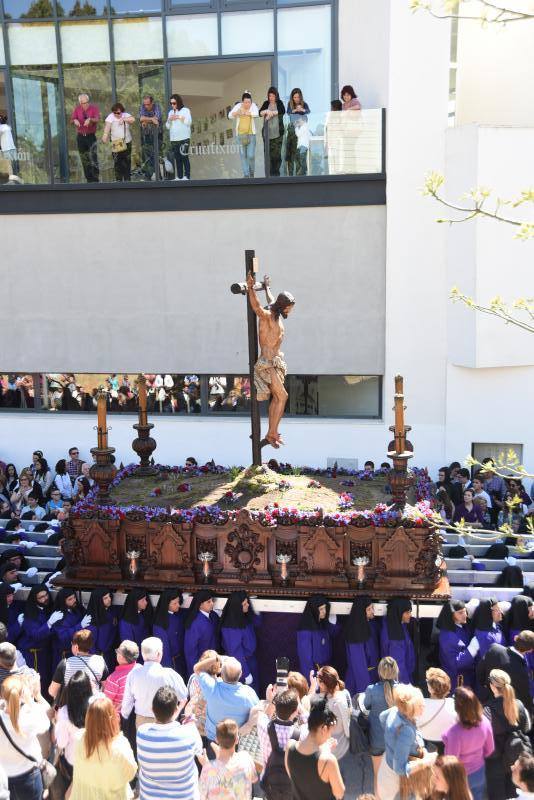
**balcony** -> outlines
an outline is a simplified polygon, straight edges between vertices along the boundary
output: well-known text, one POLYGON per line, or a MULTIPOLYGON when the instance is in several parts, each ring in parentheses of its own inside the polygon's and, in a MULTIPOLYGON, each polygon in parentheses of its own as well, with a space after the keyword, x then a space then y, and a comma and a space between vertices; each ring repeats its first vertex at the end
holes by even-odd
POLYGON ((380 205, 385 203, 385 110, 311 112, 297 122, 286 114, 283 119, 283 136, 273 137, 267 122, 256 120, 256 135, 239 140, 235 121, 228 118, 227 108, 207 117, 193 120, 190 144, 186 154, 189 162, 190 180, 180 179, 178 162, 184 149, 170 141, 168 131, 142 136, 138 120, 125 126, 127 150, 113 154, 111 142, 103 143, 101 124, 86 153, 80 146, 76 128, 69 126, 66 148, 61 146, 60 136, 51 132, 48 118, 39 120, 40 132, 28 130, 18 133, 16 156, 12 161, 0 158, 0 213, 143 211, 262 208, 351 205, 380 205), (14 172, 22 183, 8 179, 14 172))

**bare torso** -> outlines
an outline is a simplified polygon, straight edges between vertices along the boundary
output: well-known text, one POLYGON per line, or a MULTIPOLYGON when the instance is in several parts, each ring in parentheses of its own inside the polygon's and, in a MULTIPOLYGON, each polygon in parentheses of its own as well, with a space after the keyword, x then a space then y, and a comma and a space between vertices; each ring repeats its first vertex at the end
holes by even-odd
POLYGON ((264 358, 271 360, 280 353, 280 349, 284 334, 284 327, 281 316, 275 317, 274 313, 271 312, 267 315, 259 317, 259 326, 258 335, 261 353, 264 358))

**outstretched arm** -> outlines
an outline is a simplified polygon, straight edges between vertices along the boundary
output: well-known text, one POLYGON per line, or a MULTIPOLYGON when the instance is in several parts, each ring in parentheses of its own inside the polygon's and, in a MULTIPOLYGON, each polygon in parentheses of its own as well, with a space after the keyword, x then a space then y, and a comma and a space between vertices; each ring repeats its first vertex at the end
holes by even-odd
POLYGON ((256 282, 253 274, 250 271, 247 275, 247 282, 248 294, 252 308, 256 315, 260 318, 264 317, 265 318, 269 316, 270 312, 264 309, 261 305, 258 299, 256 292, 254 288, 256 282))
POLYGON ((265 275, 264 278, 264 283, 266 298, 268 304, 272 304, 275 300, 275 299, 270 289, 270 280, 269 276, 265 275))

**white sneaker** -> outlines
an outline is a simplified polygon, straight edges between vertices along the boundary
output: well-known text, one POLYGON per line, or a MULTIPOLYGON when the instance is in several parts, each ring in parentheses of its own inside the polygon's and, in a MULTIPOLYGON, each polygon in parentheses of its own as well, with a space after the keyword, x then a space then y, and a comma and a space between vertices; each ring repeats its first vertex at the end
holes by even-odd
POLYGON ((156 179, 156 175, 154 172, 151 177, 151 181, 155 181, 156 179))
POLYGON ((182 179, 178 177, 176 177, 172 180, 177 181, 181 181, 182 179))
POLYGON ((23 184, 23 183, 22 179, 18 176, 13 174, 8 176, 8 182, 10 183, 23 184))
POLYGON ((189 181, 189 178, 188 177, 184 177, 183 180, 185 181, 189 181))

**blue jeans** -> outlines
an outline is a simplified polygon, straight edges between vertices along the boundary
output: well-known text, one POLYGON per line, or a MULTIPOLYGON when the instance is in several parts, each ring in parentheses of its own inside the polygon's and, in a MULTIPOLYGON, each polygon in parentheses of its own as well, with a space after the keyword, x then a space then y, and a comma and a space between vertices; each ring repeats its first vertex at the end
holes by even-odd
POLYGON ((256 138, 255 134, 243 134, 238 136, 240 151, 240 155, 244 177, 254 177, 255 167, 255 160, 256 138))
POLYGON ((473 800, 485 800, 486 796, 486 781, 485 766, 475 772, 468 775, 468 781, 469 787, 473 796, 473 800))
POLYGON ((8 779, 8 783, 10 795, 10 800, 41 800, 43 793, 43 784, 40 769, 37 767, 27 772, 22 774, 8 779))

